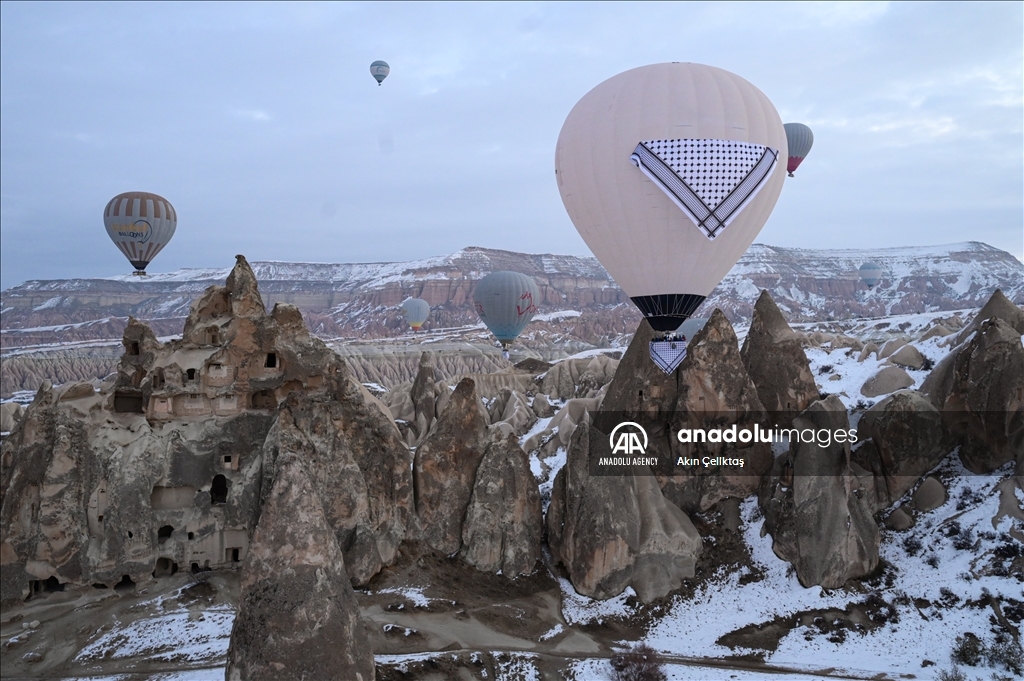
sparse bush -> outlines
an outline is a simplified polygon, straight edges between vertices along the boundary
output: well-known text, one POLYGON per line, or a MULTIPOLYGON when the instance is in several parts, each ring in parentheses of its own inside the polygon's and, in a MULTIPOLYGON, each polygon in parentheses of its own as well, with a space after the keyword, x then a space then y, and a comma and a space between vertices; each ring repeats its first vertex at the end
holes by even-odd
POLYGON ((925 355, 922 355, 922 370, 926 371, 930 371, 934 368, 935 364, 934 360, 925 355))
POLYGON ((666 677, 656 652, 646 644, 642 643, 634 646, 628 650, 613 655, 610 661, 614 671, 613 676, 614 681, 665 681, 666 677))
POLYGON ((834 372, 834 366, 830 364, 828 365, 824 365, 819 368, 818 373, 819 375, 823 375, 834 372))
POLYGON ((909 556, 917 556, 923 547, 923 545, 920 539, 914 536, 908 536, 903 542, 903 548, 909 556))
POLYGON ((956 604, 959 603, 960 599, 952 590, 947 587, 941 587, 940 592, 941 602, 948 607, 951 607, 956 604))
POLYGON ((926 564, 933 568, 938 568, 939 563, 939 559, 937 555, 931 554, 925 561, 926 564))
POLYGON ((1000 559, 1014 559, 1022 553, 1021 548, 1019 543, 1011 539, 1006 539, 1004 535, 1003 543, 998 546, 994 549, 994 555, 1000 559))
POLYGON ((1004 667, 1009 671, 1019 676, 1024 672, 1024 654, 1016 643, 1012 640, 1006 640, 1001 642, 995 643, 986 649, 985 654, 988 664, 993 667, 1004 667))
POLYGON ((975 537, 973 531, 968 528, 963 528, 953 539, 953 546, 958 550, 967 550, 973 547, 975 543, 975 537))
POLYGON ((961 664, 974 667, 978 665, 986 654, 986 648, 983 642, 974 634, 970 632, 966 632, 957 637, 951 656, 954 663, 961 664))
POLYGON ((954 666, 951 670, 940 670, 940 671, 937 677, 938 681, 967 681, 967 677, 958 667, 954 666))
POLYGON ((831 394, 831 393, 820 391, 819 394, 819 399, 822 400, 827 399, 831 394))

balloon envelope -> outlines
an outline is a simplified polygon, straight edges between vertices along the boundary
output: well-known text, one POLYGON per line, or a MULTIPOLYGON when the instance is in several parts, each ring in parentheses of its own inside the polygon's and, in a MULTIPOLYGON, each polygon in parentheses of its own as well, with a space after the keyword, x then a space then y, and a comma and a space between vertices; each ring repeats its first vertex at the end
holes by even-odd
POLYGON ((371 75, 375 78, 379 86, 385 78, 389 75, 390 68, 386 61, 378 60, 371 63, 370 68, 371 75))
POLYGON ((146 192, 127 192, 118 195, 109 201, 104 211, 104 224, 109 237, 138 271, 142 272, 153 259, 167 244, 174 235, 176 228, 176 213, 170 202, 158 195, 146 192))
POLYGON ((532 278, 517 272, 501 271, 489 274, 476 284, 473 294, 475 308, 482 321, 500 342, 506 346, 515 340, 524 328, 532 319, 537 310, 536 303, 540 298, 539 290, 532 278))
POLYGON ((880 280, 883 273, 881 266, 873 262, 866 262, 859 267, 859 274, 862 281, 867 285, 869 289, 874 287, 880 280))
POLYGON ((788 143, 788 159, 787 170, 790 176, 791 176, 811 150, 813 143, 813 133, 809 127, 800 123, 787 123, 783 126, 786 132, 788 143))
POLYGON ((763 93, 741 77, 715 67, 685 63, 665 63, 641 67, 611 77, 586 94, 569 113, 558 138, 555 161, 557 183, 566 210, 587 245, 657 331, 672 332, 701 304, 753 241, 773 209, 782 188, 787 147, 786 134, 775 108, 763 93))
POLYGON ((404 319, 408 322, 413 329, 419 329, 429 316, 430 310, 429 304, 424 300, 417 298, 408 298, 400 306, 404 319))

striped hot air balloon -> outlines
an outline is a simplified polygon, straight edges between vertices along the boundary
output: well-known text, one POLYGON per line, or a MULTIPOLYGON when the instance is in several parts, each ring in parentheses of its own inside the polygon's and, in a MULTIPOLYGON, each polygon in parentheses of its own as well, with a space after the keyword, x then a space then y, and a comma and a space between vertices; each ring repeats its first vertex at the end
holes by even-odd
POLYGON ((869 289, 873 289, 881 279, 883 272, 882 266, 870 261, 862 264, 859 269, 859 274, 860 278, 869 289))
POLYGON ((370 64, 370 70, 371 74, 380 86, 385 78, 389 75, 390 68, 387 62, 380 60, 376 60, 370 64))
POLYGON ((800 123, 786 123, 784 126, 787 138, 789 155, 788 158, 787 171, 789 176, 793 177, 796 170, 812 148, 813 142, 813 133, 809 127, 800 123))
POLYGON ((425 321, 428 319, 430 311, 430 305, 424 300, 417 298, 408 298, 400 306, 401 311, 404 318, 414 330, 419 330, 425 321))
POLYGON ((536 304, 540 299, 539 289, 533 279, 521 273, 508 271, 500 271, 491 273, 478 282, 473 293, 474 302, 477 313, 504 348, 508 348, 532 319, 537 310, 536 304))
POLYGON ((109 237, 136 269, 135 274, 145 274, 144 269, 167 244, 175 233, 177 219, 175 210, 169 201, 156 194, 136 191, 119 194, 108 202, 104 211, 104 224, 109 237))

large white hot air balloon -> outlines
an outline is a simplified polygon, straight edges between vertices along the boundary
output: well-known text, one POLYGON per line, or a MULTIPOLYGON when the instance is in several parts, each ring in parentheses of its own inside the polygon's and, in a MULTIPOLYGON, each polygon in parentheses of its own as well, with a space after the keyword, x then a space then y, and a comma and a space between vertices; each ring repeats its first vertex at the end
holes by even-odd
POLYGON ((177 220, 175 211, 170 202, 158 195, 146 192, 126 192, 116 196, 108 202, 104 211, 104 225, 110 238, 136 269, 134 274, 143 275, 148 264, 167 244, 175 233, 177 220))
POLYGON ((415 330, 419 330, 425 321, 429 318, 430 306, 426 301, 419 298, 407 298, 400 306, 403 317, 410 326, 415 330))
POLYGON ((378 84, 380 86, 385 78, 389 75, 390 68, 387 62, 381 60, 377 60, 371 63, 370 68, 371 75, 374 77, 378 84))
POLYGON ((533 317, 537 310, 536 303, 540 298, 539 290, 533 279, 521 273, 508 271, 500 271, 491 273, 478 282, 474 288, 473 297, 476 310, 481 319, 506 351, 533 317))
MULTIPOLYGON (((783 184, 787 157, 787 136, 775 107, 762 92, 741 77, 715 67, 686 63, 663 63, 636 68, 607 79, 584 96, 569 113, 558 138, 555 161, 557 182, 565 208, 584 241, 657 331, 667 336, 695 311, 750 245, 774 208, 783 184)), ((667 371, 675 370, 685 354, 685 345, 670 337, 652 343, 652 358, 667 371)))
POLYGON ((813 133, 809 127, 801 123, 787 123, 783 126, 786 132, 788 144, 788 159, 787 170, 790 177, 793 177, 796 170, 810 151, 813 145, 813 133))

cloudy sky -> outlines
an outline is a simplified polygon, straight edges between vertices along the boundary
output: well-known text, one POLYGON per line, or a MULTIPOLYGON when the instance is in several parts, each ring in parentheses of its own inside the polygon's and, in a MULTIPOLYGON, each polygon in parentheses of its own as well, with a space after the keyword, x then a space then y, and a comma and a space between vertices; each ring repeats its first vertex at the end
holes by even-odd
POLYGON ((649 63, 686 60, 719 66, 745 77, 769 95, 785 121, 805 121, 815 132, 815 147, 795 179, 788 180, 774 213, 756 241, 773 245, 830 248, 927 245, 978 239, 1024 258, 1024 121, 1022 3, 568 4, 301 4, 117 4, 4 3, 0 21, 0 284, 4 289, 27 279, 110 276, 132 270, 102 230, 102 210, 109 198, 122 191, 149 190, 171 199, 180 217, 176 236, 149 270, 230 265, 236 252, 260 259, 342 262, 405 260, 448 253, 470 244, 530 252, 589 254, 561 206, 553 171, 554 143, 567 113, 586 91, 618 72, 649 63), (387 59, 393 72, 380 88, 368 74, 373 59, 387 59))

